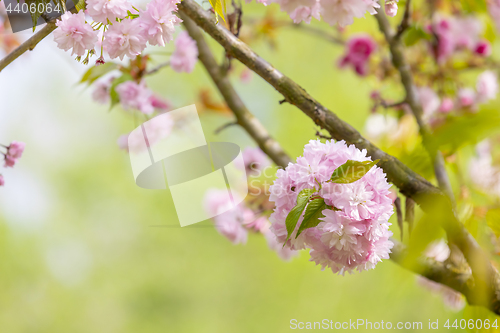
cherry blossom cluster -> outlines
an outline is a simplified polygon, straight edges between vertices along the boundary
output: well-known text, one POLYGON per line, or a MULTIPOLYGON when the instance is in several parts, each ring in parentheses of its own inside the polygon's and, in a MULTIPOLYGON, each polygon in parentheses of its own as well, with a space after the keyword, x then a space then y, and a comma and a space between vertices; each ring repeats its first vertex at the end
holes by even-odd
POLYGON ((71 50, 72 55, 76 55, 78 59, 86 55, 82 62, 88 63, 90 56, 96 54, 95 48, 100 49, 100 55, 95 64, 104 64, 103 51, 107 53, 111 59, 119 58, 122 60, 126 56, 132 59, 142 53, 148 44, 163 46, 173 39, 176 25, 181 21, 175 14, 179 0, 164 1, 160 0, 153 0, 148 3, 145 10, 138 10, 125 0, 88 0, 86 12, 81 11, 77 13, 66 12, 56 24, 58 28, 54 33, 54 39, 60 48, 66 51, 71 50), (88 23, 86 14, 92 18, 93 24, 88 23))
MULTIPOLYGON (((289 248, 285 248, 280 244, 270 229, 271 225, 267 217, 262 213, 273 208, 273 204, 268 201, 268 197, 263 189, 250 186, 250 195, 248 199, 234 208, 231 200, 228 196, 227 190, 211 189, 205 194, 204 203, 205 210, 211 215, 214 216, 213 220, 216 230, 234 244, 246 244, 249 233, 253 233, 262 234, 265 238, 270 249, 276 252, 281 259, 288 261, 299 253, 289 248)), ((246 148, 243 152, 244 165, 238 165, 241 169, 245 169, 246 173, 249 178, 258 176, 266 167, 270 166, 269 158, 258 148, 246 148)))
MULTIPOLYGON (((4 156, 4 168, 10 168, 14 167, 18 160, 22 157, 25 147, 25 143, 16 141, 14 141, 8 146, 0 145, 2 147, 6 150, 0 153, 4 156)), ((5 182, 3 175, 0 174, 0 186, 4 186, 5 182)))
POLYGON ((271 193, 270 200, 275 202, 276 206, 270 218, 272 224, 271 229, 280 243, 294 250, 310 248, 311 260, 324 269, 328 267, 335 273, 343 274, 349 272, 373 269, 383 259, 388 259, 393 244, 390 240, 392 233, 389 229, 389 219, 393 211, 390 187, 381 168, 374 166, 359 180, 347 184, 329 182, 330 178, 339 167, 348 161, 371 161, 366 155, 366 150, 361 151, 353 145, 349 146, 344 142, 328 141, 324 143, 312 140, 305 147, 303 156, 297 158, 296 163, 290 163, 286 169, 278 171, 276 180, 270 189, 271 193), (312 189, 317 197, 322 198, 328 206, 322 212, 323 216, 317 226, 306 229, 297 237, 297 233, 304 218, 304 214, 301 215, 289 240, 286 223, 287 217, 296 204, 299 193, 307 189, 312 189))

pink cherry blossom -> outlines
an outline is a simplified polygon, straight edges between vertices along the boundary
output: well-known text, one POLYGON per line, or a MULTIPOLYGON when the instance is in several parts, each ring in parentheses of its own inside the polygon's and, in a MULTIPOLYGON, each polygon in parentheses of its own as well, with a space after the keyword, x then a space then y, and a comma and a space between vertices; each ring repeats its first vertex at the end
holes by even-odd
POLYGON ((25 148, 25 143, 23 142, 13 141, 8 148, 8 155, 15 159, 17 159, 21 158, 25 148))
POLYGON ((173 35, 175 31, 175 25, 182 21, 172 12, 177 11, 177 4, 181 0, 169 0, 165 1, 161 0, 154 0, 149 2, 145 11, 140 12, 140 26, 145 29, 146 35, 150 44, 163 46, 170 41, 173 40, 173 35))
POLYGON ((118 138, 117 142, 119 149, 125 150, 128 151, 128 139, 129 135, 127 134, 123 134, 118 138))
POLYGON ((67 12, 61 16, 61 20, 57 21, 56 24, 59 28, 54 31, 54 39, 60 49, 67 51, 72 48, 72 55, 83 56, 88 49, 93 49, 97 41, 97 33, 85 20, 85 14, 81 11, 76 14, 69 12, 67 12))
POLYGON ((123 59, 126 56, 132 59, 141 53, 145 49, 147 41, 144 30, 140 26, 140 20, 125 19, 120 22, 114 22, 104 34, 103 48, 104 48, 112 59, 117 58, 123 59))
POLYGON ((294 257, 298 256, 299 252, 291 249, 287 247, 283 247, 278 241, 275 235, 269 230, 263 233, 268 245, 270 249, 276 252, 281 259, 285 261, 289 261, 294 257))
POLYGON ((5 185, 5 181, 3 175, 0 174, 0 186, 4 186, 5 185))
POLYGON ((348 146, 343 142, 328 141, 324 143, 313 140, 305 146, 303 156, 298 158, 296 163, 290 163, 286 169, 278 171, 276 180, 270 188, 270 201, 275 202, 276 206, 269 220, 272 224, 270 229, 274 234, 278 242, 282 243, 287 239, 286 216, 296 204, 296 197, 302 189, 316 189, 314 196, 322 198, 326 204, 336 208, 322 210, 324 215, 317 227, 309 228, 296 237, 304 217, 299 218, 297 225, 285 247, 295 250, 310 248, 311 260, 324 269, 328 267, 335 273, 342 273, 372 269, 381 261, 388 258, 393 244, 389 239, 393 234, 388 230, 390 225, 388 221, 393 212, 390 188, 385 175, 380 168, 374 167, 356 182, 345 184, 335 184, 328 181, 336 169, 348 160, 364 161, 369 160, 365 151, 360 151, 354 146, 348 146), (321 191, 318 184, 321 183, 321 191))
POLYGON ((248 235, 248 231, 243 227, 242 222, 242 213, 236 207, 218 216, 214 219, 215 223, 215 227, 218 232, 229 240, 235 245, 240 243, 245 244, 247 241, 248 235))
POLYGON ((136 109, 146 114, 150 114, 154 112, 154 108, 152 104, 153 92, 146 87, 144 80, 139 84, 133 81, 127 81, 123 83, 118 85, 115 89, 118 94, 120 98, 120 102, 124 109, 136 109))
POLYGON ((393 17, 397 15, 398 9, 397 0, 386 0, 385 3, 385 11, 387 15, 388 16, 393 17))
POLYGON ((116 24, 116 19, 123 19, 128 15, 127 11, 132 11, 133 9, 130 3, 127 2, 127 0, 87 0, 87 13, 91 16, 94 21, 103 23, 108 25, 108 21, 112 24, 116 24))
POLYGON ((371 55, 376 49, 376 44, 370 36, 366 35, 360 35, 351 38, 347 44, 346 49, 346 54, 340 59, 339 65, 341 68, 347 66, 352 66, 358 75, 363 76, 368 75, 368 68, 369 60, 371 55))
POLYGON ((196 43, 189 35, 186 31, 182 31, 177 37, 175 44, 176 48, 170 59, 170 66, 177 72, 185 72, 189 73, 193 71, 195 65, 198 57, 198 51, 196 43))

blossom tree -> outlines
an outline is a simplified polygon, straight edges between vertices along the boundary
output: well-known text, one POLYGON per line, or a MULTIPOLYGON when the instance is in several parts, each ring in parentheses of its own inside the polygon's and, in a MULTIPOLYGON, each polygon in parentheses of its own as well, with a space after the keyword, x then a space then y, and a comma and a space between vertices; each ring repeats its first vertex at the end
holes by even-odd
MULTIPOLYGON (((10 52, 0 62, 0 71, 53 32, 56 45, 90 67, 81 82, 93 86, 94 101, 150 117, 170 110, 174 106, 147 87, 147 78, 168 66, 177 72, 191 73, 198 61, 206 70, 226 104, 218 106, 203 95, 202 102, 210 109, 229 114, 233 119, 217 131, 236 125, 241 126, 260 148, 247 148, 243 154, 249 182, 273 162, 279 168, 270 187, 251 192, 243 205, 214 217, 216 230, 234 244, 246 243, 250 232, 263 235, 271 249, 287 261, 300 251, 308 249, 311 261, 323 268, 342 275, 372 269, 382 260, 390 259, 417 274, 423 286, 442 292, 451 307, 459 308, 463 302, 484 307, 500 316, 500 276, 498 272, 500 240, 500 165, 496 150, 500 115, 490 104, 498 95, 498 60, 493 57, 494 43, 500 27, 500 0, 450 2, 435 0, 423 2, 388 0, 256 0, 261 6, 278 7, 290 17, 290 22, 281 22, 272 16, 247 20, 243 18, 244 6, 217 0, 204 8, 192 0, 152 0, 143 8, 136 8, 125 0, 89 0, 48 23, 15 49, 8 47, 12 42, 4 38, 0 45, 10 52), (299 85, 253 51, 249 45, 261 38, 272 40, 272 32, 288 24, 319 36, 343 49, 343 56, 335 62, 340 69, 352 71, 361 80, 370 79, 373 85, 371 114, 366 123, 366 138, 311 96, 299 85), (289 103, 309 117, 318 129, 295 162, 245 105, 231 83, 236 61, 245 67, 240 80, 247 80, 253 71, 284 97, 279 104, 289 103), (148 45, 164 47, 171 41, 176 48, 168 61, 152 67, 154 56, 148 53, 148 45), (379 31, 350 34, 347 28, 365 15, 376 22, 379 31), (207 38, 225 48, 221 65, 216 61, 207 38), (394 239, 389 220, 395 214, 402 241, 394 239), (324 21, 332 27, 328 30, 316 27, 316 21, 324 21), (480 194, 488 197, 479 203, 473 198, 480 194), (388 86, 400 94, 386 94, 388 86)), ((215 190, 206 193, 205 206, 213 215, 226 211, 226 197, 215 190)), ((4 154, 6 167, 11 167, 22 154, 25 145, 13 141, 4 154)), ((156 129, 155 140, 168 135, 175 118, 156 129)), ((121 149, 131 150, 129 142, 127 133, 117 140, 121 149)))

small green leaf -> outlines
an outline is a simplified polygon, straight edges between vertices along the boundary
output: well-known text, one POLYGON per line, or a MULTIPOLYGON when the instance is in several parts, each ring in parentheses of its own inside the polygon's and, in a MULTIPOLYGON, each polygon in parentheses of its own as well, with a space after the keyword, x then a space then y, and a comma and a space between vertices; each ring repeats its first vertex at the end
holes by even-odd
POLYGON ((285 241, 285 245, 288 240, 293 232, 312 194, 316 192, 316 189, 303 189, 299 194, 297 198, 297 205, 291 210, 287 216, 285 224, 287 229, 287 238, 285 241))
POLYGON ((325 217, 322 211, 331 207, 326 204, 323 198, 316 198, 309 202, 306 209, 303 220, 299 228, 297 233, 296 238, 300 235, 301 232, 309 228, 316 227, 321 221, 318 219, 325 217))
POLYGON ((110 110, 120 101, 118 93, 116 91, 116 87, 122 83, 126 82, 127 81, 133 80, 133 78, 130 74, 126 73, 121 76, 113 80, 111 85, 110 88, 110 95, 111 101, 110 110))
POLYGON ((422 27, 416 25, 412 25, 405 33, 403 39, 404 43, 406 46, 410 46, 414 45, 418 42, 423 39, 427 40, 431 40, 432 36, 425 31, 422 27))
POLYGON ((500 237, 500 209, 492 209, 490 210, 489 210, 486 216, 487 223, 488 225, 492 230, 496 237, 500 237))
POLYGON ((342 165, 334 171, 331 177, 332 182, 341 184, 352 183, 362 178, 379 160, 373 161, 366 161, 362 162, 349 160, 344 164, 342 165))
POLYGON ((108 62, 98 66, 93 66, 86 71, 83 76, 79 83, 83 83, 86 82, 89 84, 93 83, 96 80, 111 71, 117 68, 117 63, 108 62))

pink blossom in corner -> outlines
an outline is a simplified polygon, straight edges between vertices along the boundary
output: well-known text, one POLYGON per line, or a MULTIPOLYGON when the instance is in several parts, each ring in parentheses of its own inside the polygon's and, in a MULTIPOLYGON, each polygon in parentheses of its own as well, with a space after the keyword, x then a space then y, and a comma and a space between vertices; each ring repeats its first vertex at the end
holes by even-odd
POLYGON ((151 103, 151 99, 153 95, 152 91, 148 89, 145 85, 144 80, 139 84, 133 81, 127 81, 123 83, 118 85, 115 89, 119 96, 120 102, 124 109, 136 109, 146 114, 150 114, 154 112, 154 108, 151 103))
POLYGON ((376 8, 380 8, 378 1, 372 0, 319 0, 321 15, 324 21, 333 26, 338 24, 340 27, 344 27, 353 23, 355 18, 359 18, 364 17, 367 12, 372 15, 376 14, 376 8))
POLYGON ((25 148, 25 143, 23 142, 13 141, 8 148, 8 155, 15 159, 17 159, 21 158, 25 148))
POLYGON ((177 72, 185 72, 189 73, 193 71, 195 65, 198 57, 198 51, 196 43, 189 35, 186 31, 182 31, 177 37, 175 44, 176 48, 170 59, 170 66, 177 72))
POLYGON ((161 112, 163 112, 167 111, 172 108, 172 105, 168 100, 162 99, 155 95, 153 95, 150 99, 151 104, 153 107, 161 112))
POLYGON ((361 76, 364 76, 368 74, 368 65, 371 54, 376 50, 376 44, 370 36, 366 35, 352 37, 348 42, 346 48, 346 52, 339 62, 339 65, 341 68, 349 65, 353 67, 357 74, 361 76))
POLYGON ((67 12, 61 16, 61 20, 57 21, 56 24, 59 28, 54 31, 54 39, 60 49, 67 51, 72 48, 72 55, 83 56, 88 49, 93 49, 97 41, 97 33, 85 20, 85 14, 81 11, 76 14, 69 12, 67 12))
POLYGON ((0 186, 4 186, 5 185, 5 181, 3 175, 0 174, 0 186))
POLYGON ((493 71, 487 70, 478 76, 476 85, 477 97, 478 102, 483 103, 492 100, 496 98, 499 90, 499 86, 497 76, 493 71))
POLYGON ((182 21, 173 13, 177 11, 177 4, 180 0, 154 0, 149 2, 145 11, 140 11, 140 26, 145 29, 146 35, 150 44, 155 45, 163 46, 170 41, 173 40, 173 35, 175 31, 175 25, 182 21))
POLYGON ((127 11, 133 11, 131 4, 126 0, 87 0, 86 2, 87 12, 92 18, 94 21, 103 23, 108 25, 108 21, 115 25, 117 19, 123 19, 128 15, 127 11))
POLYGON ((386 0, 385 3, 385 12, 387 16, 394 17, 397 15, 398 9, 398 3, 397 5, 398 0, 386 0))
POLYGON ((120 22, 116 22, 112 25, 109 28, 104 34, 103 48, 104 48, 112 59, 117 58, 123 59, 126 56, 132 59, 141 53, 145 49, 147 41, 144 30, 140 26, 140 21, 136 19, 125 19, 120 22))

